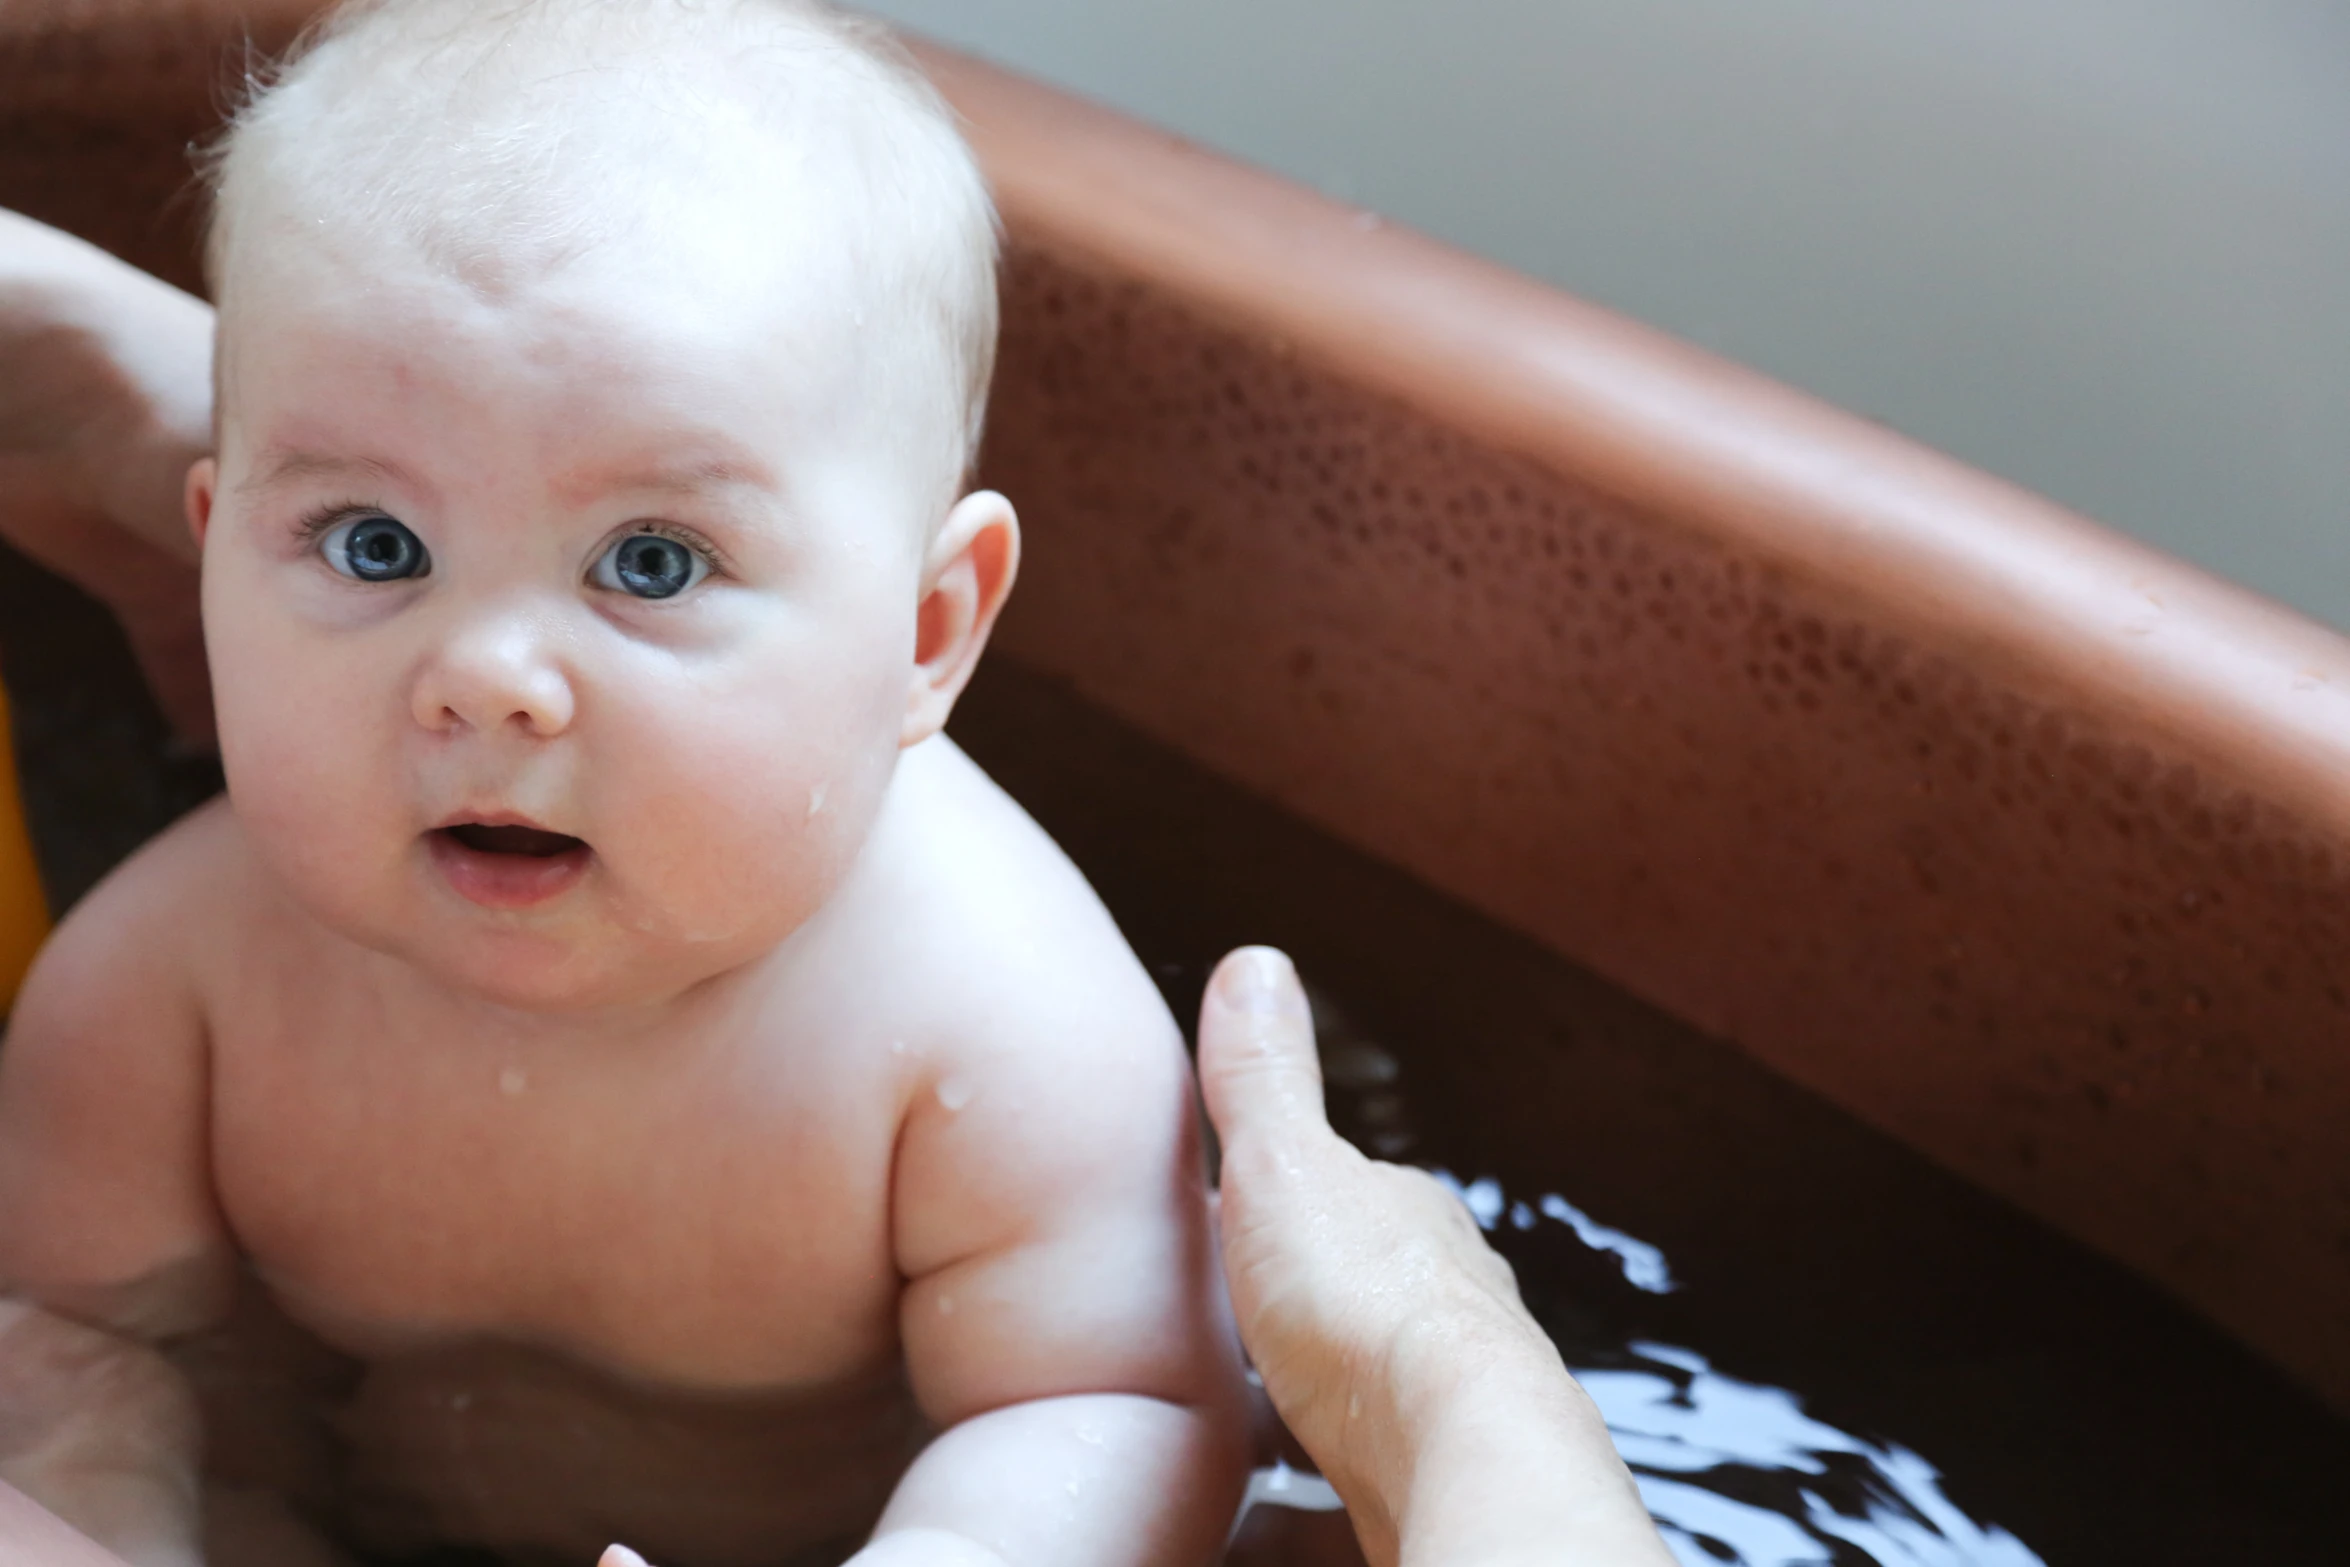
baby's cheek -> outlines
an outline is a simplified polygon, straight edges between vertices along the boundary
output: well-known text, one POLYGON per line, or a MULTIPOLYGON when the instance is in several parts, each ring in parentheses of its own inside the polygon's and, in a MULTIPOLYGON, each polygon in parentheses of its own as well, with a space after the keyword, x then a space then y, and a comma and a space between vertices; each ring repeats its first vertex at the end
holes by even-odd
POLYGON ((317 678, 315 668, 298 675, 247 667, 221 682, 219 734, 232 805, 253 849, 297 899, 336 928, 355 935, 382 922, 376 905, 391 894, 412 837, 413 805, 401 787, 403 772, 387 751, 382 733, 365 722, 354 694, 317 678))
POLYGON ((385 782, 372 762, 383 748, 369 733, 367 693, 327 650, 275 635, 263 616, 253 615, 238 629, 211 635, 223 762, 241 813, 267 805, 270 816, 292 825, 357 828, 385 782), (330 801, 344 803, 341 811, 326 809, 330 801))
POLYGON ((773 691, 763 700, 711 704, 684 723, 675 709, 644 725, 605 780, 617 789, 598 788, 597 816, 612 823, 609 848, 614 871, 663 906, 681 926, 757 928, 776 938, 815 911, 844 873, 870 827, 894 760, 894 745, 868 705, 843 702, 821 687, 789 701, 773 691))

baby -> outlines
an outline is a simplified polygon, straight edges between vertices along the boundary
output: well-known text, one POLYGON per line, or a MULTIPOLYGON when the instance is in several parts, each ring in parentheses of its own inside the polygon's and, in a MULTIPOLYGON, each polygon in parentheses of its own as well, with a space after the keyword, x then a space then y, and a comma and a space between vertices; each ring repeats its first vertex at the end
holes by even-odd
POLYGON ((1001 496, 964 493, 994 348, 993 211, 946 110, 884 38, 803 0, 388 0, 344 9, 237 119, 220 155, 208 264, 219 312, 217 452, 188 477, 228 795, 154 842, 72 913, 27 983, 0 1067, 0 1476, 133 1563, 313 1561, 459 1544, 582 1566, 619 1540, 658 1564, 1198 1563, 1216 1553, 1244 1473, 1240 1374, 1217 1278, 1182 1042, 1153 987, 1074 868, 940 731, 1014 578, 1018 526, 1001 496))

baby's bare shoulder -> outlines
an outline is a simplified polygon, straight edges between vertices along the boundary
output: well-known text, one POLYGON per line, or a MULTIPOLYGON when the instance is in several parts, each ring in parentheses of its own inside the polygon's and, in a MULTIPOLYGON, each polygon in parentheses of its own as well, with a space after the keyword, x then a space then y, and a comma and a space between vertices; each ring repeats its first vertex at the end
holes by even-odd
POLYGON ((1156 988, 1081 875, 1033 821, 960 752, 933 742, 908 758, 912 820, 893 824, 886 894, 869 913, 895 933, 902 984, 897 1002, 918 1014, 919 1080, 908 1096, 896 1180, 901 1265, 916 1274, 1046 1224, 1074 1204, 1135 1214, 1162 1205, 1171 1182, 1194 1158, 1188 1070, 1180 1033, 1156 988))
POLYGON ((177 991, 201 969, 206 950, 232 934, 255 889, 246 841, 222 797, 191 812, 116 867, 71 910, 43 950, 28 983, 28 999, 38 1001, 44 992, 106 986, 109 975, 136 972, 141 996, 177 991))
POLYGON ((887 934, 905 978, 900 997, 923 1012, 942 1049, 968 1067, 1014 1055, 1044 1070, 1087 1074, 1132 1069, 1132 1054, 1180 1052, 1180 1035, 1155 987, 1091 887, 1044 831, 969 759, 943 739, 920 746, 906 757, 899 819, 890 823, 870 915, 887 934))

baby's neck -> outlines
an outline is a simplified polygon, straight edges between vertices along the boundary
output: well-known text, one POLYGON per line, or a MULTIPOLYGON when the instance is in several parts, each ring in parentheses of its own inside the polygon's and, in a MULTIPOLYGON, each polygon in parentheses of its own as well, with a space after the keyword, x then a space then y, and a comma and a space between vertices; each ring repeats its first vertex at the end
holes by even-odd
POLYGON ((794 941, 787 941, 715 974, 698 977, 676 988, 577 1005, 522 1006, 478 992, 406 959, 376 955, 399 972, 399 980, 438 1026, 474 1036, 542 1049, 609 1051, 699 1035, 753 1015, 770 991, 794 941))

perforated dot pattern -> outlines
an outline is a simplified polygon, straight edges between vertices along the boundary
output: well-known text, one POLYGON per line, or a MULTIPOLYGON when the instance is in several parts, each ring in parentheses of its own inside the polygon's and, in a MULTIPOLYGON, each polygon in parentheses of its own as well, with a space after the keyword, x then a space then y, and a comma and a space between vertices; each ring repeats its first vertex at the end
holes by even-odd
POLYGON ((1029 245, 1010 259, 1005 350, 986 471, 1023 508, 1029 553, 1000 644, 1202 759, 1744 1046, 1895 1134, 2163 1281, 2346 1400, 2350 1378, 2350 1171, 2338 1133, 2350 1120, 2350 854, 2122 714, 2064 708, 1975 648, 1925 642, 1901 614, 1775 565, 1760 536, 1652 515, 1322 372, 1276 337, 1240 330, 1079 257, 1029 245))

